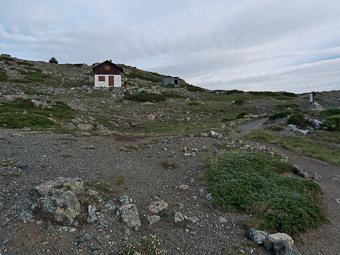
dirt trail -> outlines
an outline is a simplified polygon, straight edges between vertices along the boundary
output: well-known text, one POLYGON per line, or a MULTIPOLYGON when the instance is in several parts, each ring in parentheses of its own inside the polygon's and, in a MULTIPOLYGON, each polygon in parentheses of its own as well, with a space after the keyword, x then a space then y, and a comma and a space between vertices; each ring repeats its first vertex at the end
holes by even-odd
MULTIPOLYGON (((301 235, 298 239, 296 244, 299 250, 303 254, 311 254, 324 255, 339 254, 340 246, 340 231, 339 233, 340 225, 340 204, 335 201, 336 197, 340 197, 340 168, 322 161, 289 151, 275 145, 264 143, 260 143, 260 145, 264 145, 269 147, 275 152, 286 155, 297 165, 303 168, 312 177, 314 173, 318 173, 323 178, 317 183, 321 186, 323 193, 323 206, 324 206, 327 218, 330 222, 325 224, 318 229, 301 235)), ((250 144, 254 145, 258 142, 249 142, 250 144)))
POLYGON ((252 121, 246 123, 239 126, 238 129, 239 132, 235 132, 235 131, 230 134, 235 137, 239 137, 244 136, 254 131, 262 126, 268 119, 269 118, 262 118, 264 119, 259 119, 252 121))

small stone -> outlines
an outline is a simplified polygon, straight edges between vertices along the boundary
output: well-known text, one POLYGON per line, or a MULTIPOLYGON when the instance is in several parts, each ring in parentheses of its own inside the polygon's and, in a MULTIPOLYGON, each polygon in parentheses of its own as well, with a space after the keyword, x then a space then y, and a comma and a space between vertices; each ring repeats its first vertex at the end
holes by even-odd
POLYGON ((162 211, 168 207, 168 204, 163 200, 160 199, 156 201, 152 201, 149 206, 149 211, 154 214, 157 214, 162 211))
POLYGON ((340 204, 340 197, 338 197, 335 199, 336 203, 340 204))
POLYGON ((257 244, 262 244, 265 239, 267 238, 268 234, 268 233, 263 231, 257 230, 253 228, 249 228, 247 231, 247 235, 250 239, 252 241, 256 243, 257 244))
POLYGON ((214 199, 211 193, 210 193, 206 195, 206 200, 211 201, 209 202, 214 202, 214 199))
POLYGON ((312 179, 314 179, 316 181, 321 181, 322 177, 317 173, 314 173, 313 177, 312 175, 312 179))
POLYGON ((180 222, 184 221, 185 218, 184 217, 182 214, 183 213, 177 212, 176 211, 174 218, 174 222, 177 223, 175 222, 180 222))
POLYGON ((179 189, 184 190, 188 189, 190 187, 187 185, 181 185, 180 184, 179 189))
POLYGON ((133 201, 130 197, 126 195, 123 195, 119 197, 119 202, 123 205, 129 204, 133 203, 133 201))
POLYGON ((86 192, 89 196, 93 196, 98 195, 98 192, 94 190, 90 189, 89 188, 86 192))
POLYGON ((90 124, 85 124, 79 123, 81 124, 77 124, 77 128, 84 131, 88 131, 93 129, 93 125, 89 123, 90 124))
POLYGON ((147 219, 150 225, 151 225, 161 220, 161 217, 157 215, 151 215, 153 216, 149 216, 147 219))
POLYGON ((99 124, 96 126, 96 130, 99 132, 108 132, 109 130, 107 127, 101 124, 99 124))
POLYGON ((76 128, 76 126, 71 122, 70 122, 66 124, 65 123, 64 128, 71 130, 77 129, 76 128))
POLYGON ((89 205, 88 208, 88 214, 87 221, 90 223, 92 223, 98 220, 98 218, 96 214, 96 206, 93 205, 89 205))
POLYGON ((197 223, 199 220, 199 218, 195 216, 191 216, 187 219, 193 223, 197 223))
POLYGON ((228 222, 226 218, 222 217, 219 217, 219 222, 222 223, 227 223, 228 222))

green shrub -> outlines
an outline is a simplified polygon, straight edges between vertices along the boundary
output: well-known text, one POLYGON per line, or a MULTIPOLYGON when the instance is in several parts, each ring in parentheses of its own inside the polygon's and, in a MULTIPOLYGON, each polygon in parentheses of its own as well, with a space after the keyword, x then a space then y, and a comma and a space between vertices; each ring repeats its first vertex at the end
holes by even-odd
POLYGON ((236 99, 234 103, 238 105, 242 105, 246 102, 245 101, 244 99, 237 99, 237 101, 236 99))
POLYGON ((187 84, 186 87, 186 89, 190 92, 201 92, 206 91, 202 88, 197 86, 187 84))
POLYGON ((248 114, 247 112, 242 112, 238 114, 236 118, 238 119, 242 118, 248 114))
POLYGON ((244 94, 245 92, 244 91, 233 89, 235 90, 228 90, 223 93, 228 95, 232 94, 244 94))
POLYGON ((275 105, 275 109, 282 111, 288 108, 295 109, 299 108, 300 107, 296 104, 290 103, 284 103, 286 104, 281 104, 275 105))
POLYGON ((35 106, 30 99, 16 99, 10 102, 4 102, 0 107, 0 125, 6 126, 8 128, 22 128, 26 127, 36 129, 43 128, 52 128, 60 126, 50 119, 51 117, 57 120, 60 119, 60 120, 72 118, 75 114, 75 111, 70 108, 67 104, 58 101, 54 102, 47 102, 49 103, 48 107, 44 108, 41 106, 35 106))
POLYGON ((54 57, 52 57, 49 61, 49 63, 58 64, 58 62, 56 58, 54 57))
POLYGON ((288 115, 292 113, 289 111, 281 111, 283 112, 279 112, 274 114, 269 117, 269 119, 274 120, 280 118, 284 118, 288 116, 288 115))
POLYGON ((183 98, 185 97, 175 92, 169 91, 165 91, 161 93, 163 94, 162 95, 168 98, 175 98, 175 99, 179 98, 183 98))
POLYGON ((141 93, 125 96, 124 98, 128 100, 140 102, 156 102, 165 101, 166 99, 167 98, 163 95, 156 94, 152 93, 141 92, 141 93))
POLYGON ((340 114, 336 115, 333 115, 326 118, 326 125, 328 125, 328 130, 333 131, 338 130, 336 131, 340 131, 340 114))
POLYGON ((6 72, 4 71, 0 71, 0 82, 3 82, 8 80, 8 77, 6 72))
POLYGON ((162 77, 160 74, 156 73, 142 71, 137 69, 138 68, 133 68, 131 72, 128 74, 125 75, 128 77, 134 79, 139 79, 149 81, 155 83, 159 83, 162 81, 162 77))
POLYGON ((281 94, 277 92, 265 91, 251 91, 247 93, 250 93, 248 94, 254 95, 269 96, 273 97, 277 97, 281 95, 281 94))
POLYGON ((288 92, 281 92, 281 95, 287 97, 298 97, 298 95, 294 93, 288 92))
POLYGON ((327 116, 338 115, 340 114, 340 109, 328 109, 324 111, 323 110, 322 114, 327 116))
POLYGON ((250 152, 230 151, 224 153, 218 157, 216 162, 211 164, 211 169, 208 175, 208 180, 210 185, 209 190, 214 199, 214 204, 219 207, 226 210, 235 209, 239 211, 245 211, 253 214, 260 227, 267 230, 275 230, 293 235, 319 226, 325 221, 325 217, 319 205, 319 196, 321 192, 319 185, 311 181, 279 175, 293 170, 293 166, 267 154, 256 152, 250 152))
POLYGON ((309 121, 307 120, 305 120, 304 115, 300 113, 296 113, 292 115, 288 120, 288 124, 293 124, 299 127, 304 128, 308 125, 310 125, 309 121))

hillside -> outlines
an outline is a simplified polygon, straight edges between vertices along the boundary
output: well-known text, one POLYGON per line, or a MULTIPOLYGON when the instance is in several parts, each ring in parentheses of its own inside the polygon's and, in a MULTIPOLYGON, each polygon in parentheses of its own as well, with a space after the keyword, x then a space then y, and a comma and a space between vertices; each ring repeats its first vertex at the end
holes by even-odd
POLYGON ((162 87, 160 83, 162 75, 141 70, 121 64, 124 71, 122 89, 94 89, 92 68, 85 64, 54 64, 38 61, 29 61, 0 55, 0 229, 0 254, 231 254, 337 254, 340 223, 338 211, 340 202, 339 180, 340 160, 340 91, 317 92, 315 105, 309 104, 309 95, 280 92, 211 91, 188 84, 182 79, 179 85, 162 87), (272 240, 268 235, 283 231, 293 238, 272 240))

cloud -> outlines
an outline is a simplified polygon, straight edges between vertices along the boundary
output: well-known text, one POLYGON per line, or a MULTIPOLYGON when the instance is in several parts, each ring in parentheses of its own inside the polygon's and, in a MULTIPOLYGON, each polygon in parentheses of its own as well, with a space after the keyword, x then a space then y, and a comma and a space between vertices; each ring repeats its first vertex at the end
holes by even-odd
POLYGON ((125 1, 105 0, 95 3, 88 0, 74 0, 54 2, 43 0, 28 1, 23 0, 11 1, 0 0, 0 51, 24 58, 40 60, 55 56, 62 63, 86 63, 90 64, 107 59, 149 70, 182 77, 191 82, 208 88, 231 89, 237 86, 245 90, 278 90, 282 86, 292 91, 305 91, 321 89, 340 88, 339 80, 332 70, 338 68, 338 59, 340 55, 340 35, 338 31, 340 24, 340 2, 336 0, 302 0, 298 1, 288 0, 252 0, 242 1, 230 0, 226 1, 218 0, 205 1, 201 0, 176 0, 172 1, 142 0, 125 1))

